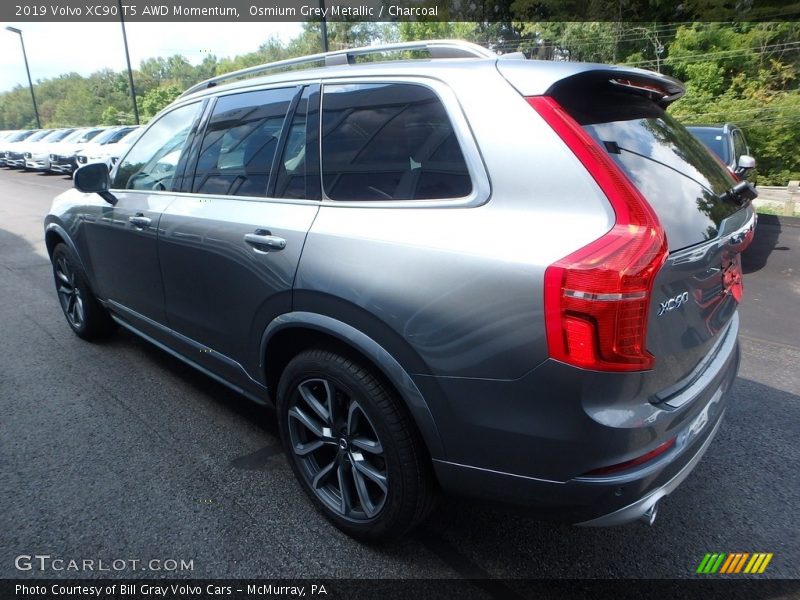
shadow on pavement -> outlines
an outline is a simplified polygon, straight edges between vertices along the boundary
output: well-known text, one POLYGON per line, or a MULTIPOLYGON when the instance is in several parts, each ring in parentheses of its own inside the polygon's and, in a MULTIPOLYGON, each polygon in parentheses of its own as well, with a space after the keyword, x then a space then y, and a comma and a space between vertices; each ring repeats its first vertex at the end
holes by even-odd
POLYGON ((786 248, 778 248, 777 245, 781 232, 781 224, 779 218, 773 215, 759 215, 755 234, 752 244, 742 253, 742 269, 745 274, 751 273, 759 270, 766 266, 769 257, 773 250, 786 248))

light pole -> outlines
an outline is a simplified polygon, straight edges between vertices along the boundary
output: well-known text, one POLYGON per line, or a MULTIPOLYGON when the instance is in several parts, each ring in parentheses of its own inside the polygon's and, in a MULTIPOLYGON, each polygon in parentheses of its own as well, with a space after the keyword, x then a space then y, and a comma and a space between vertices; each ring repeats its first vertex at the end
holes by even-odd
POLYGON ((134 111, 136 125, 140 125, 140 120, 136 98, 132 71, 128 47, 124 18, 124 11, 122 5, 122 0, 118 0, 119 13, 122 30, 127 66, 130 92, 134 111))
POLYGON ((7 25, 6 30, 18 34, 20 39, 29 85, 35 116, 37 128, 41 129, 41 125, 32 82, 22 33, 22 30, 7 25))
POLYGON ((325 4, 324 0, 319 0, 320 8, 322 12, 321 29, 321 34, 322 46, 323 52, 328 52, 329 50, 327 23, 325 15, 325 4))

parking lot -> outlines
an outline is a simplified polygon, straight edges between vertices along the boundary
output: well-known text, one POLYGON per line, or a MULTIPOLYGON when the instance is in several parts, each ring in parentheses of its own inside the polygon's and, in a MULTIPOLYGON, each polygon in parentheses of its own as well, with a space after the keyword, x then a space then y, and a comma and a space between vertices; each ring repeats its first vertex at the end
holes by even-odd
MULTIPOLYGON (((193 561, 193 571, 166 574, 174 577, 568 578, 690 578, 706 552, 769 552, 775 554, 763 578, 800 578, 800 546, 796 518, 800 497, 799 447, 800 416, 800 225, 764 219, 744 262, 745 296, 741 311, 743 360, 725 423, 705 458, 682 486, 661 505, 655 526, 633 525, 610 529, 584 529, 538 522, 532 516, 458 499, 447 499, 428 524, 409 538, 388 547, 367 547, 346 537, 319 517, 301 491, 281 453, 273 415, 124 330, 104 343, 87 344, 72 334, 59 309, 42 236, 42 221, 52 197, 72 184, 66 177, 0 169, 0 409, 0 470, 4 484, 0 488, 0 578, 19 577, 13 558, 21 554, 46 554, 66 559, 171 559, 193 561)), ((66 576, 88 576, 92 573, 62 573, 66 576)))

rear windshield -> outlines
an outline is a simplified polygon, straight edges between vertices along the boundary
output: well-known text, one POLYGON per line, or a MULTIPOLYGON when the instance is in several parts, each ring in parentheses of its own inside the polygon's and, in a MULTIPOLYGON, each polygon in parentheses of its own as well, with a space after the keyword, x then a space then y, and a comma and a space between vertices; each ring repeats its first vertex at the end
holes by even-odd
POLYGON ((628 93, 603 89, 595 93, 569 94, 570 98, 557 98, 561 103, 592 137, 597 140, 624 171, 655 210, 666 232, 670 250, 677 250, 700 243, 717 236, 721 222, 739 209, 734 204, 719 200, 717 196, 730 188, 734 184, 729 174, 709 152, 707 148, 659 106, 647 98, 628 93))
POLYGON ((696 128, 689 127, 688 130, 726 163, 730 163, 730 158, 728 150, 728 146, 725 142, 721 130, 716 129, 696 128))

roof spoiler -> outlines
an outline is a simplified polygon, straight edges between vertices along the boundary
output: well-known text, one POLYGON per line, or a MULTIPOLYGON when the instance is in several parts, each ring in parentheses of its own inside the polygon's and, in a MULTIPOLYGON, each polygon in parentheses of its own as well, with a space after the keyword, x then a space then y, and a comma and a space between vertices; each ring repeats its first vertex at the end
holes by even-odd
POLYGON ((527 61, 498 61, 497 68, 506 79, 524 96, 555 95, 570 88, 589 87, 596 84, 607 83, 624 91, 648 97, 663 107, 667 106, 684 95, 685 87, 679 80, 655 72, 630 67, 585 63, 568 63, 556 61, 525 60, 527 61))

